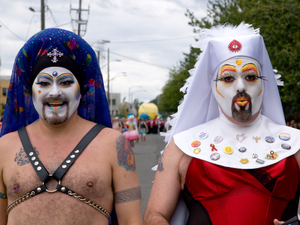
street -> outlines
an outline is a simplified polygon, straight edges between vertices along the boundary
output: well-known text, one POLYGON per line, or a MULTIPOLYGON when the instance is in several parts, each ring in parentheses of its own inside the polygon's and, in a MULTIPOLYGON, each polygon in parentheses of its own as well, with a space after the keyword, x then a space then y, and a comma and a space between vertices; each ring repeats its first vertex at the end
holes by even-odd
POLYGON ((146 139, 146 144, 141 144, 140 142, 136 143, 133 149, 135 156, 137 172, 138 172, 139 180, 141 186, 142 196, 141 206, 142 210, 142 215, 143 215, 149 198, 152 186, 152 181, 154 180, 155 172, 151 170, 152 167, 158 164, 159 156, 160 158, 160 153, 165 147, 164 137, 162 137, 158 134, 147 134, 146 139))

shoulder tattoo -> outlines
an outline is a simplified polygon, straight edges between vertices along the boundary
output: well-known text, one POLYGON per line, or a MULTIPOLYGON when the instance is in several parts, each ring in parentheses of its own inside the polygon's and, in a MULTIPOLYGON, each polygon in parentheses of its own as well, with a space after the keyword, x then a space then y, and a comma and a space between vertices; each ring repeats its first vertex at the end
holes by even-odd
POLYGON ((122 135, 118 137, 116 141, 116 147, 118 160, 118 164, 123 167, 127 170, 134 171, 135 169, 135 159, 134 154, 127 139, 122 135))
MULTIPOLYGON (((29 160, 27 155, 24 149, 21 147, 19 152, 15 154, 15 156, 14 161, 17 162, 18 165, 21 166, 25 165, 29 163, 29 160)), ((37 155, 39 155, 39 153, 36 149, 36 147, 34 147, 34 149, 37 155)))
POLYGON ((0 191, 0 199, 7 199, 7 195, 5 193, 1 193, 0 191))
POLYGON ((158 163, 157 171, 163 172, 162 171, 164 170, 163 163, 163 155, 162 155, 159 160, 158 163))
POLYGON ((138 187, 136 187, 124 190, 117 192, 114 194, 114 198, 115 204, 124 203, 141 199, 141 189, 139 185, 138 187))

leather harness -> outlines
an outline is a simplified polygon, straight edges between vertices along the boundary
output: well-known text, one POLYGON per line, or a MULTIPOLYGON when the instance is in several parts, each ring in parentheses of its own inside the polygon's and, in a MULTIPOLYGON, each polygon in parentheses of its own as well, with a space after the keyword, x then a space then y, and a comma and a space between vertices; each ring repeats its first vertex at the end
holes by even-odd
POLYGON ((58 191, 67 194, 76 198, 86 203, 94 208, 110 219, 110 214, 104 209, 96 204, 92 201, 84 197, 77 194, 66 186, 61 185, 61 181, 63 177, 76 160, 86 147, 104 127, 104 126, 100 124, 96 124, 81 140, 73 150, 56 170, 53 174, 49 173, 38 157, 29 139, 28 135, 26 131, 25 126, 19 129, 18 132, 20 138, 25 151, 27 155, 29 160, 37 174, 43 183, 43 184, 30 192, 9 204, 7 208, 7 215, 13 207, 29 198, 37 195, 44 192, 53 193, 58 191), (59 182, 55 190, 48 190, 45 184, 51 179, 52 177, 59 182))

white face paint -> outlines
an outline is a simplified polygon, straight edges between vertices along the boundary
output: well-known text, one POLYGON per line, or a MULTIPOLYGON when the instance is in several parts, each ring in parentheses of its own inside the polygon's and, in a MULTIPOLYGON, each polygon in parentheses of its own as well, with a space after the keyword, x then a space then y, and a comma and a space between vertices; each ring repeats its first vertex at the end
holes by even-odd
POLYGON ((224 61, 219 67, 217 76, 216 89, 215 96, 219 105, 222 110, 227 116, 232 117, 236 120, 240 122, 244 122, 248 121, 251 117, 259 111, 262 103, 262 97, 263 93, 262 86, 262 80, 259 63, 255 60, 250 58, 242 57, 237 57, 224 61))
POLYGON ((77 80, 70 70, 60 67, 48 67, 39 72, 39 73, 35 79, 32 87, 33 99, 34 106, 39 115, 46 120, 49 124, 59 124, 65 122, 77 109, 79 105, 81 95, 80 94, 80 86, 77 80))

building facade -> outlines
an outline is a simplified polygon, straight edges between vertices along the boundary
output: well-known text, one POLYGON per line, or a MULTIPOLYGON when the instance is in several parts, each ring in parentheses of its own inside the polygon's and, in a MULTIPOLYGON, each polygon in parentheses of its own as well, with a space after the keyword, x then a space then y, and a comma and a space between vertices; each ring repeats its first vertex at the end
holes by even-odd
POLYGON ((7 96, 9 85, 10 80, 10 76, 0 76, 0 115, 2 114, 5 106, 7 96))

